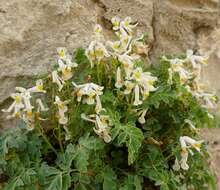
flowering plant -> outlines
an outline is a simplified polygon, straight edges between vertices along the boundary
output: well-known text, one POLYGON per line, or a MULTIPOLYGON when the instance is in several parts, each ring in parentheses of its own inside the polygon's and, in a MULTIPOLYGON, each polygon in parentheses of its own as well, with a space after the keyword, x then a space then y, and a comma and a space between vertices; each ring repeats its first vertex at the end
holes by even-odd
POLYGON ((9 108, 1 110, 8 113, 8 119, 15 118, 20 121, 16 128, 6 129, 0 137, 0 156, 1 176, 7 178, 1 187, 6 190, 35 189, 62 190, 68 189, 83 190, 89 189, 118 190, 140 190, 151 186, 153 188, 159 187, 163 190, 176 189, 215 189, 215 181, 209 168, 208 161, 208 154, 204 142, 199 137, 198 132, 201 127, 214 125, 215 119, 210 111, 216 106, 217 97, 213 94, 206 92, 200 81, 200 75, 201 67, 207 63, 207 57, 194 54, 192 50, 188 50, 184 56, 163 56, 158 65, 152 65, 147 62, 148 47, 145 34, 137 37, 134 32, 137 25, 128 17, 122 20, 115 16, 111 21, 116 35, 116 41, 107 41, 102 32, 102 27, 97 24, 94 29, 93 39, 86 49, 77 49, 72 55, 63 47, 57 49, 57 61, 50 75, 39 77, 35 86, 30 88, 16 87, 16 92, 11 95, 13 101, 9 108))

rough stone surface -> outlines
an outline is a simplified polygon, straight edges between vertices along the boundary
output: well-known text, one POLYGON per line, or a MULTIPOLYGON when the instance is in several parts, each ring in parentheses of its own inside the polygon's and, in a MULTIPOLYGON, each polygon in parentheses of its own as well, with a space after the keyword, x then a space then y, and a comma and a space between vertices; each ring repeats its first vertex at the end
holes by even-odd
MULTIPOLYGON (((208 52, 210 55, 210 65, 203 70, 203 80, 220 95, 220 63, 220 2, 217 0, 61 0, 14 0, 6 1, 0 0, 0 103, 0 107, 7 103, 7 98, 14 89, 16 85, 20 84, 23 78, 28 78, 34 75, 44 73, 49 71, 51 62, 53 63, 56 51, 56 47, 64 46, 71 50, 80 46, 86 46, 91 37, 92 26, 97 22, 103 25, 104 29, 106 35, 112 35, 110 20, 112 16, 117 16, 121 17, 130 16, 135 20, 139 22, 138 32, 148 32, 150 46, 149 57, 154 64, 162 54, 179 53, 185 52, 189 48, 199 52, 208 52)), ((220 160, 219 144, 214 147, 210 146, 211 151, 214 152, 213 157, 217 156, 215 160, 220 160)), ((209 131, 204 135, 209 139, 214 139, 220 131, 209 131)), ((3 120, 4 115, 0 114, 0 125, 4 125, 3 120)), ((220 168, 220 163, 215 162, 220 168)))

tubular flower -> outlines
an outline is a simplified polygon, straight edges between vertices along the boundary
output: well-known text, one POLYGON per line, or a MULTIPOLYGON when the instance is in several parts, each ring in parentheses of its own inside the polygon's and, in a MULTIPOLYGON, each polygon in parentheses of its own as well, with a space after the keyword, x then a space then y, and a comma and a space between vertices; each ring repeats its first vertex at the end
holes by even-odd
POLYGON ((85 53, 90 62, 91 66, 91 68, 93 68, 95 63, 99 64, 105 57, 109 57, 110 55, 107 50, 103 42, 104 40, 104 38, 102 34, 102 28, 101 26, 97 24, 94 29, 95 37, 96 38, 92 41, 91 42, 89 46, 86 50, 85 53))
POLYGON ((189 165, 187 164, 188 158, 189 153, 188 152, 186 149, 182 149, 181 154, 181 156, 180 165, 183 170, 188 170, 189 169, 189 165))
POLYGON ((188 152, 189 150, 192 155, 193 155, 193 153, 190 149, 190 148, 194 148, 195 149, 199 152, 200 152, 201 143, 205 142, 203 140, 199 141, 197 141, 187 136, 181 136, 180 138, 181 152, 181 157, 180 164, 182 169, 187 170, 189 169, 189 167, 187 163, 189 152, 188 152))
POLYGON ((72 58, 70 54, 68 53, 66 48, 62 47, 58 47, 60 48, 57 48, 58 58, 58 60, 62 60, 66 65, 71 67, 75 67, 79 66, 76 64, 78 63, 72 62, 72 58))
POLYGON ((8 112, 7 113, 13 112, 12 115, 9 115, 8 118, 15 117, 19 117, 21 113, 21 109, 24 108, 23 98, 21 93, 13 93, 12 92, 11 97, 14 101, 13 102, 9 107, 9 108, 5 110, 6 109, 1 110, 4 112, 8 112))
POLYGON ((111 20, 111 21, 113 25, 113 30, 119 30, 120 28, 120 22, 121 22, 119 17, 113 17, 111 20))
POLYGON ((92 122, 96 125, 95 126, 93 129, 95 133, 107 143, 109 143, 111 140, 112 139, 109 133, 110 127, 109 121, 109 117, 106 115, 91 115, 87 116, 83 113, 82 115, 81 113, 81 118, 87 121, 92 122))
POLYGON ((198 130, 195 126, 191 120, 187 119, 185 119, 184 122, 188 124, 192 130, 196 131, 197 133, 198 130))
POLYGON ((140 90, 138 85, 136 85, 134 91, 135 95, 135 99, 133 105, 137 106, 142 104, 143 103, 140 99, 140 90))
POLYGON ((126 88, 124 92, 124 94, 129 94, 134 90, 135 97, 134 104, 135 106, 142 104, 144 99, 145 100, 149 95, 149 93, 154 91, 158 89, 154 87, 154 83, 157 81, 157 77, 153 77, 150 72, 143 72, 141 67, 137 67, 137 68, 132 70, 130 76, 130 80, 126 80, 124 83, 124 84, 126 88), (142 99, 141 101, 140 98, 141 96, 142 98, 142 99))
POLYGON ((139 114, 140 114, 139 119, 138 117, 138 121, 140 124, 144 124, 146 122, 145 117, 148 109, 143 109, 145 110, 141 110, 139 114))
POLYGON ((130 79, 132 71, 133 71, 134 65, 134 59, 130 56, 126 54, 122 54, 124 55, 119 55, 118 58, 119 60, 122 64, 126 74, 126 79, 130 79))
POLYGON ((24 109, 26 112, 26 114, 28 118, 32 118, 33 116, 33 115, 32 111, 34 107, 32 106, 30 101, 31 97, 30 92, 26 91, 23 95, 23 99, 25 107, 24 109))
POLYGON ((170 62, 170 70, 168 70, 169 74, 168 84, 172 84, 172 76, 174 72, 178 73, 180 78, 180 82, 183 84, 187 82, 188 80, 192 78, 191 72, 190 74, 184 67, 184 60, 176 58, 175 59, 171 59, 169 60, 170 62))
POLYGON ((204 102, 203 106, 209 109, 214 109, 216 106, 217 99, 215 94, 209 93, 203 93, 201 94, 204 102))
POLYGON ((201 143, 205 142, 203 140, 197 141, 187 136, 183 136, 179 138, 182 140, 180 141, 184 141, 185 144, 189 145, 189 146, 194 148, 195 149, 199 152, 200 152, 201 143))
POLYGON ((101 116, 97 115, 96 116, 96 127, 94 128, 93 129, 98 136, 104 139, 105 142, 108 143, 111 141, 111 136, 109 135, 109 131, 108 127, 109 129, 108 122, 108 116, 100 115, 101 116))
POLYGON ((64 80, 68 80, 73 77, 72 68, 79 66, 76 64, 78 63, 72 62, 72 58, 70 54, 68 54, 66 48, 60 47, 62 48, 57 48, 58 56, 58 66, 59 64, 58 72, 59 70, 62 74, 62 79, 64 80))
POLYGON ((133 24, 132 25, 132 21, 131 17, 126 17, 122 22, 121 20, 120 30, 124 30, 128 33, 131 34, 133 30, 138 24, 139 23, 133 24))
POLYGON ((183 170, 187 170, 189 169, 189 165, 187 164, 188 156, 188 152, 187 148, 188 148, 186 144, 186 143, 182 137, 180 137, 181 151, 181 156, 180 165, 183 170))
POLYGON ((101 112, 103 110, 104 110, 102 107, 101 101, 99 96, 97 94, 96 99, 96 104, 95 111, 97 114, 101 112))
POLYGON ((145 35, 141 35, 140 37, 133 40, 132 39, 132 44, 131 44, 133 49, 132 50, 139 55, 148 55, 149 50, 149 46, 146 44, 145 43, 145 35))
POLYGON ((194 69, 199 67, 199 64, 207 65, 208 61, 208 56, 204 56, 194 55, 192 50, 187 50, 186 55, 186 60, 184 61, 189 62, 193 65, 192 66, 194 69))
POLYGON ((107 50, 105 46, 104 47, 103 43, 96 41, 92 41, 89 46, 86 50, 86 52, 85 53, 89 60, 91 64, 91 68, 95 67, 94 66, 94 62, 97 61, 98 65, 102 59, 103 60, 105 57, 109 57, 110 55, 107 50))
POLYGON ((62 75, 62 79, 65 81, 71 79, 73 75, 71 66, 68 66, 65 64, 64 63, 61 59, 58 60, 58 64, 59 66, 58 71, 61 71, 62 75))
POLYGON ((65 116, 65 112, 67 112, 68 108, 66 105, 68 104, 68 101, 61 101, 59 97, 57 96, 56 95, 55 100, 54 105, 55 103, 58 107, 58 115, 59 123, 63 125, 67 124, 68 120, 69 119, 65 116))
POLYGON ((53 71, 52 74, 52 82, 57 84, 58 86, 58 91, 61 91, 65 83, 63 79, 60 77, 59 76, 57 71, 53 71))
POLYGON ((46 92, 43 88, 43 81, 40 79, 36 81, 36 86, 33 87, 27 90, 30 92, 41 92, 46 93, 46 92))
POLYGON ((121 88, 123 85, 123 81, 121 75, 121 71, 120 67, 118 67, 116 73, 116 80, 115 87, 117 88, 121 88))
POLYGON ((133 89, 135 86, 135 85, 133 82, 129 81, 125 81, 125 84, 124 82, 126 89, 124 90, 124 94, 126 94, 126 95, 131 93, 133 89))
POLYGON ((59 59, 66 60, 68 56, 67 51, 68 50, 64 47, 60 47, 56 49, 58 50, 57 51, 59 59))
POLYGON ((80 102, 83 96, 83 102, 88 103, 86 104, 91 105, 95 103, 96 102, 97 104, 97 96, 99 96, 103 94, 102 90, 105 88, 103 87, 93 83, 88 83, 81 85, 77 85, 74 83, 72 84, 75 86, 76 90, 77 101, 80 102))
POLYGON ((143 72, 141 68, 139 67, 137 68, 133 71, 132 78, 141 88, 141 91, 143 98, 144 101, 149 95, 149 93, 154 91, 158 89, 154 87, 154 83, 157 81, 157 77, 153 77, 150 72, 143 72))
POLYGON ((179 161, 176 157, 175 162, 172 168, 173 168, 174 171, 179 171, 180 170, 180 166, 179 161))

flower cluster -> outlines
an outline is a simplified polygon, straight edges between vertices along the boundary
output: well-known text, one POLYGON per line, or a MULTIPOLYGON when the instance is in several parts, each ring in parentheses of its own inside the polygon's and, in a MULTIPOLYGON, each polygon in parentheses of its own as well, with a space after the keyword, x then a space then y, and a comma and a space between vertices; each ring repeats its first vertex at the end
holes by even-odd
POLYGON ((40 98, 36 99, 36 108, 33 106, 31 102, 34 101, 33 98, 33 94, 36 93, 46 93, 46 92, 43 88, 43 82, 41 79, 36 81, 36 85, 28 89, 26 89, 22 87, 16 87, 16 93, 12 93, 10 97, 14 100, 13 102, 9 107, 8 109, 4 109, 2 110, 3 112, 12 113, 7 117, 8 119, 17 117, 18 118, 22 119, 27 125, 27 129, 29 130, 33 130, 34 126, 35 118, 40 119, 40 112, 49 110, 48 109, 47 107, 46 109, 40 98))
POLYGON ((180 168, 180 166, 183 170, 187 170, 189 169, 189 165, 187 163, 188 158, 189 154, 190 151, 191 155, 193 155, 194 154, 191 149, 192 148, 193 148, 197 151, 200 152, 201 143, 205 142, 203 140, 197 141, 187 136, 181 136, 179 140, 180 140, 181 148, 181 159, 179 162, 177 158, 176 158, 174 166, 173 165, 174 170, 179 170, 180 168))
POLYGON ((194 55, 192 50, 187 50, 185 58, 179 59, 181 58, 168 59, 168 58, 164 56, 163 59, 170 62, 170 67, 168 70, 169 77, 168 80, 168 84, 172 85, 173 81, 173 77, 174 73, 178 73, 179 75, 181 84, 185 86, 190 93, 194 96, 200 101, 203 106, 209 109, 212 109, 216 107, 216 103, 217 99, 214 93, 208 93, 204 91, 204 85, 200 82, 202 65, 207 65, 208 56, 206 56, 194 55))
POLYGON ((118 58, 122 65, 117 68, 116 75, 116 81, 115 86, 119 89, 125 87, 124 92, 125 95, 131 94, 133 91, 134 95, 134 100, 133 105, 137 106, 143 103, 144 100, 148 97, 150 92, 155 91, 154 83, 157 81, 157 77, 152 76, 151 72, 143 72, 141 67, 136 66, 136 61, 140 59, 140 55, 147 51, 147 47, 142 40, 143 36, 136 38, 133 37, 133 30, 137 25, 137 23, 132 25, 132 21, 130 17, 126 17, 122 22, 119 18, 115 17, 112 20, 113 28, 116 32, 116 34, 119 38, 119 40, 114 42, 108 42, 108 43, 112 49, 111 53, 113 56, 118 58))
POLYGON ((72 62, 72 57, 67 52, 66 48, 60 47, 61 48, 57 48, 58 56, 57 62, 59 67, 58 68, 58 69, 53 71, 52 74, 52 82, 57 84, 59 88, 59 91, 61 91, 66 81, 72 78, 73 74, 73 70, 72 69, 78 66, 75 62, 72 62), (59 75, 60 73, 61 75, 61 76, 59 75))

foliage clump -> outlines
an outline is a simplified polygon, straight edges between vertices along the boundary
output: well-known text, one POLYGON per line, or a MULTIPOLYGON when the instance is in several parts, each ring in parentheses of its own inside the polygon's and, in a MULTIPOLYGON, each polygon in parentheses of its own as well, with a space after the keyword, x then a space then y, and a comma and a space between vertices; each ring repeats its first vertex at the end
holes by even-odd
POLYGON ((148 49, 146 41, 146 34, 136 37, 134 31, 138 23, 133 23, 130 17, 121 20, 116 17, 112 19, 113 29, 116 35, 116 41, 107 41, 102 34, 102 29, 100 25, 95 25, 93 39, 87 49, 77 49, 72 55, 67 52, 66 48, 58 48, 57 62, 52 72, 47 76, 39 77, 35 86, 30 88, 16 87, 16 92, 11 95, 13 102, 9 108, 1 111, 9 113, 8 118, 17 118, 21 121, 16 128, 6 129, 0 137, 0 154, 1 178, 6 180, 1 187, 6 190, 36 189, 59 190, 73 189, 78 190, 137 190, 146 189, 150 186, 158 187, 162 190, 215 189, 215 181, 209 169, 207 151, 203 141, 199 139, 198 132, 199 128, 214 125, 214 118, 210 112, 215 106, 216 98, 214 94, 205 92, 200 81, 201 66, 207 63, 207 57, 196 55, 189 49, 185 55, 177 56, 163 56, 159 64, 151 65, 146 60, 148 49))

